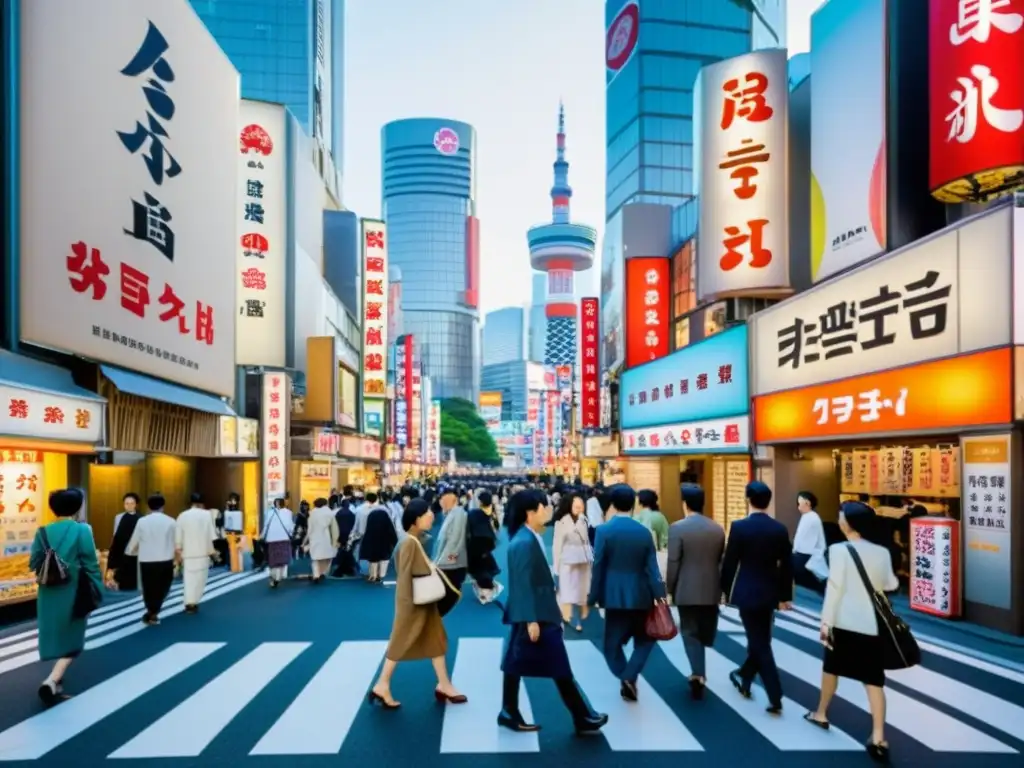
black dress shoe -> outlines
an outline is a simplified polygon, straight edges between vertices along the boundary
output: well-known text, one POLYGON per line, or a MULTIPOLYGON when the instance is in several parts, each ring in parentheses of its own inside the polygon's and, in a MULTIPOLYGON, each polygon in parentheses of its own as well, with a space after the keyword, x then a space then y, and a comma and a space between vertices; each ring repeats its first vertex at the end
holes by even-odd
POLYGON ((771 715, 778 716, 782 716, 783 708, 781 703, 777 704, 771 704, 766 708, 766 712, 771 715))
POLYGON ((631 702, 638 702, 638 692, 636 684, 630 681, 622 681, 620 687, 620 696, 625 700, 631 702))
POLYGON ((744 681, 740 675, 739 670, 735 670, 729 674, 729 680, 740 694, 745 698, 749 699, 752 696, 749 682, 744 681))
POLYGON ((514 716, 503 710, 498 716, 497 721, 499 725, 513 731, 520 732, 535 732, 540 730, 540 726, 535 724, 526 723, 521 715, 514 716))
POLYGON ((705 684, 700 678, 690 678, 689 683, 691 698, 696 701, 704 699, 705 689, 705 684))
POLYGON ((609 719, 607 714, 598 714, 594 714, 575 722, 575 730, 578 735, 591 733, 595 733, 605 726, 609 719))

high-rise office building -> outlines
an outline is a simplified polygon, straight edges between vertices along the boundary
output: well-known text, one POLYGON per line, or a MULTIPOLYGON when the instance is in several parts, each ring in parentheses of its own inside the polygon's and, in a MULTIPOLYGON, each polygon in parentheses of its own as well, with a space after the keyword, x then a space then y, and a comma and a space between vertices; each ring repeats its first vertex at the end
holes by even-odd
POLYGON ((390 262, 401 269, 403 280, 402 312, 405 332, 414 335, 420 351, 424 373, 432 379, 435 398, 460 397, 475 403, 479 394, 480 358, 479 273, 479 225, 476 215, 476 133, 474 127, 458 121, 433 118, 417 118, 391 122, 382 128, 382 213, 388 225, 390 262))
POLYGON ((331 154, 335 168, 340 172, 343 159, 344 47, 344 0, 190 0, 192 6, 241 75, 242 98, 285 104, 295 116, 307 134, 314 137, 331 154))
POLYGON ((490 312, 485 316, 482 334, 482 367, 505 362, 526 360, 528 353, 528 336, 527 332, 528 312, 524 307, 507 307, 490 312))
POLYGON ((534 273, 532 279, 531 301, 529 306, 528 333, 528 357, 530 361, 543 363, 544 359, 547 323, 546 325, 547 276, 543 273, 534 273))

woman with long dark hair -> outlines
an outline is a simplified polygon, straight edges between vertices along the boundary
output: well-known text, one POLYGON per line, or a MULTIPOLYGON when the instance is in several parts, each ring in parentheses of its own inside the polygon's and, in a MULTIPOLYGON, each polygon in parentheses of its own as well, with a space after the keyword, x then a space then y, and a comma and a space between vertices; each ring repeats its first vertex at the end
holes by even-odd
POLYGON ((589 609, 587 601, 590 590, 593 557, 583 499, 578 493, 564 493, 561 498, 554 518, 553 551, 553 569, 558 578, 558 600, 564 623, 567 627, 572 626, 576 632, 583 632, 582 622, 588 617, 589 609), (573 624, 574 612, 578 609, 579 619, 573 624))

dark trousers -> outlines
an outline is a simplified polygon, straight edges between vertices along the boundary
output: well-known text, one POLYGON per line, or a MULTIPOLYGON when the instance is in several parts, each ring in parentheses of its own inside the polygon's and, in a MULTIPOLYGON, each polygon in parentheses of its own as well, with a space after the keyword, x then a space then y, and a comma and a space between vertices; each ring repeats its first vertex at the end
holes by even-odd
MULTIPOLYGON (((592 709, 573 677, 553 679, 561 699, 575 722, 580 722, 592 716, 592 709)), ((519 707, 519 699, 522 677, 506 674, 503 677, 502 705, 504 712, 515 718, 522 718, 519 707)))
POLYGON ((468 569, 463 567, 464 568, 458 568, 442 569, 445 575, 451 583, 454 588, 461 591, 463 585, 467 577, 468 569))
POLYGON ((810 559, 810 555, 799 553, 793 553, 791 559, 794 578, 794 582, 798 585, 812 590, 819 594, 824 594, 825 590, 826 582, 821 580, 813 573, 808 570, 806 566, 810 559))
POLYGON ((774 610, 741 610, 739 611, 747 641, 747 656, 739 671, 740 676, 749 687, 755 676, 759 674, 770 704, 781 705, 783 694, 781 681, 771 646, 774 610))
POLYGON ((124 555, 114 574, 114 578, 118 586, 121 591, 134 591, 138 589, 138 561, 137 557, 124 555))
POLYGON ((648 610, 632 610, 606 609, 605 616, 603 653, 610 671, 621 680, 635 683, 643 670, 651 653, 655 646, 655 641, 646 634, 645 627, 648 610), (632 655, 627 660, 623 648, 631 639, 633 643, 632 655))
POLYGON ((143 601, 147 612, 150 616, 157 616, 168 594, 172 584, 174 575, 174 561, 165 561, 161 562, 140 562, 143 601))

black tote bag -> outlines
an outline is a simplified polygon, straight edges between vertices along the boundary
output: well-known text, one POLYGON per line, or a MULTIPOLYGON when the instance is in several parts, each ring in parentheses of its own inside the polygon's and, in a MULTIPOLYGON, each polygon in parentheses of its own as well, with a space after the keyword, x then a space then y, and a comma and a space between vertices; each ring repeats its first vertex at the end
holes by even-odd
POLYGON ((872 600, 878 623, 878 628, 884 650, 883 657, 883 665, 886 670, 897 670, 909 668, 920 664, 921 658, 920 649, 908 624, 895 613, 886 595, 874 587, 855 548, 847 543, 847 549, 857 569, 863 584, 872 600))

